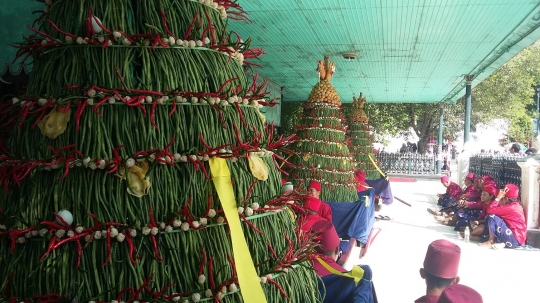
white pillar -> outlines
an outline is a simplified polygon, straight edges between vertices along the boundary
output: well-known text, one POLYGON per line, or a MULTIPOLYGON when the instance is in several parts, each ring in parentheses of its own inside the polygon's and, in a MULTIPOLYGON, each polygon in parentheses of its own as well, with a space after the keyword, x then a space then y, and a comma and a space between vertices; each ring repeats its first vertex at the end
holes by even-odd
POLYGON ((464 186, 464 181, 465 177, 469 172, 469 166, 471 153, 466 148, 458 155, 457 159, 458 163, 457 174, 457 178, 456 183, 460 185, 460 186, 464 186))
POLYGON ((537 160, 531 158, 523 162, 517 162, 521 169, 521 203, 523 207, 528 228, 537 228, 539 225, 539 207, 540 187, 538 181, 539 177, 538 173, 539 163, 537 160))

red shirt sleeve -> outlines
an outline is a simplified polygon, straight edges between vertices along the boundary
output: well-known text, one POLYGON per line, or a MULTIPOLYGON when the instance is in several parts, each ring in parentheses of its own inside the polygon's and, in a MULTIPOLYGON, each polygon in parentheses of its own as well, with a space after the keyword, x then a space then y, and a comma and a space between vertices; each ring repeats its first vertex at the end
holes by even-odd
POLYGON ((468 202, 468 208, 471 209, 483 209, 484 207, 484 203, 482 202, 468 202))
POLYGON ((330 206, 324 202, 322 202, 317 213, 319 216, 323 218, 332 222, 332 211, 330 206))
POLYGON ((451 197, 457 200, 459 199, 462 193, 462 189, 456 183, 452 182, 451 182, 447 189, 446 193, 451 197))
POLYGON ((515 213, 515 211, 512 204, 499 206, 499 202, 498 200, 494 200, 489 206, 487 210, 487 213, 496 215, 504 219, 504 217, 511 216, 515 213))

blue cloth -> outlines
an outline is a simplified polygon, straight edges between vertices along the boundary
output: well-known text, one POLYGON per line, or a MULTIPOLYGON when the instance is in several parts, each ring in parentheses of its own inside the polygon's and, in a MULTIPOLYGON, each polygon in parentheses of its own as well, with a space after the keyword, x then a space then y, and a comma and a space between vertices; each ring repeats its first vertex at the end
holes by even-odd
POLYGON ((381 179, 373 180, 365 180, 366 183, 375 190, 375 195, 381 197, 384 205, 389 205, 393 203, 393 196, 392 191, 390 186, 390 182, 383 177, 379 178, 381 179))
POLYGON ((462 227, 468 226, 470 221, 472 221, 476 220, 479 216, 482 210, 480 209, 471 209, 465 208, 462 212, 458 212, 456 213, 457 219, 456 224, 454 230, 458 231, 462 227))
POLYGON ((339 237, 346 240, 353 238, 365 244, 367 241, 375 220, 374 188, 371 188, 362 192, 358 192, 359 201, 351 203, 325 202, 332 208, 332 222, 339 237), (369 205, 366 205, 364 196, 368 196, 370 200, 369 205))
POLYGON ((520 244, 517 240, 513 234, 511 230, 506 224, 503 219, 498 216, 494 215, 488 215, 485 219, 486 226, 482 235, 481 234, 481 239, 486 242, 489 238, 489 229, 494 237, 494 243, 505 243, 507 248, 516 248, 520 246, 520 244))
POLYGON ((362 280, 361 280, 356 287, 352 278, 344 277, 336 275, 331 275, 323 277, 318 281, 318 288, 324 299, 323 303, 372 303, 376 302, 376 297, 373 285, 371 281, 372 277, 372 272, 370 267, 366 265, 359 266, 364 270, 364 275, 362 280))
POLYGON ((447 194, 445 193, 438 201, 438 205, 442 206, 444 208, 448 207, 449 203, 455 200, 447 194))

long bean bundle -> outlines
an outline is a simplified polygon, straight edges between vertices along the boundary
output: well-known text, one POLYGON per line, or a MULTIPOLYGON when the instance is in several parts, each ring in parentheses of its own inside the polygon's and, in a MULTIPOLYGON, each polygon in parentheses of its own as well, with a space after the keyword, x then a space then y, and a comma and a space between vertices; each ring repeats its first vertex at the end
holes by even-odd
POLYGON ((363 170, 366 174, 366 180, 375 180, 382 177, 374 162, 375 158, 373 152, 373 147, 372 143, 373 139, 369 129, 369 120, 363 108, 366 101, 361 92, 359 98, 353 97, 352 108, 347 119, 349 132, 348 137, 351 143, 351 150, 355 158, 357 168, 363 170))
POLYGON ((320 82, 313 89, 304 107, 302 118, 296 128, 300 140, 294 145, 289 160, 296 165, 292 169, 291 174, 296 184, 305 183, 310 180, 318 180, 323 186, 321 197, 322 201, 347 202, 354 202, 358 200, 354 178, 354 172, 355 164, 349 150, 349 143, 346 139, 345 129, 343 125, 344 119, 341 113, 339 97, 329 81, 333 72, 333 63, 328 63, 328 57, 323 61, 319 61, 319 70, 320 82))
POLYGON ((147 0, 46 0, 46 12, 20 46, 19 56, 33 56, 34 66, 26 95, 14 98, 8 106, 0 105, 0 125, 14 125, 8 150, 0 153, 0 302, 24 301, 29 302, 205 302, 244 302, 237 267, 252 262, 268 302, 318 302, 317 278, 309 262, 313 251, 312 236, 301 233, 289 212, 297 196, 282 196, 279 170, 274 152, 265 148, 277 146, 266 133, 259 108, 265 93, 255 85, 249 87, 241 65, 262 53, 226 29, 227 14, 241 18, 244 10, 233 1, 147 0), (213 181, 209 160, 214 157, 225 158, 230 171, 233 191, 244 238, 253 260, 239 260, 233 250, 230 231, 227 217, 213 181))

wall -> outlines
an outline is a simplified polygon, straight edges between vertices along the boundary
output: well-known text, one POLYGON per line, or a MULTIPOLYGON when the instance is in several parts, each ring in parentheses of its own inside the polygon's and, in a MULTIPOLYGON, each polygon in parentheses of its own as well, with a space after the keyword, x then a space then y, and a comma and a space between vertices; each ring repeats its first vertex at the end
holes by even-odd
POLYGON ((22 41, 22 36, 32 32, 27 28, 27 24, 31 25, 35 19, 40 15, 38 14, 32 15, 32 11, 41 10, 44 8, 44 4, 33 0, 2 0, 0 3, 0 69, 1 71, 6 63, 11 63, 15 56, 17 50, 7 44, 15 42, 22 41))

